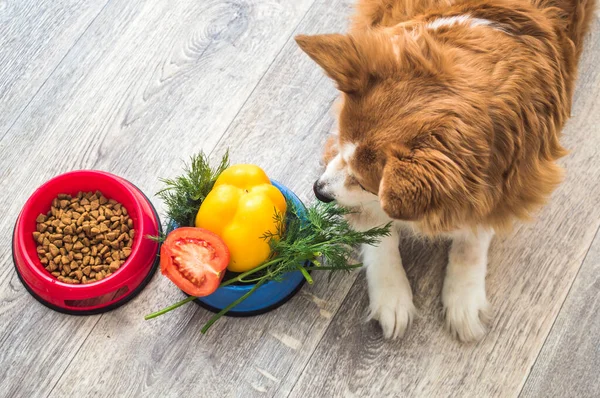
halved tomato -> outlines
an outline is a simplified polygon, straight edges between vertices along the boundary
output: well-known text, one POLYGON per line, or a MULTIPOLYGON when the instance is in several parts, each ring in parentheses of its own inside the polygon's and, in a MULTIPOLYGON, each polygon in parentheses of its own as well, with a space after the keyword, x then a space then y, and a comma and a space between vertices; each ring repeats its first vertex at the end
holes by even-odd
POLYGON ((190 295, 199 297, 209 295, 217 289, 224 275, 230 259, 229 250, 221 238, 215 234, 202 228, 182 227, 171 232, 161 246, 160 261, 161 272, 183 291, 190 295))

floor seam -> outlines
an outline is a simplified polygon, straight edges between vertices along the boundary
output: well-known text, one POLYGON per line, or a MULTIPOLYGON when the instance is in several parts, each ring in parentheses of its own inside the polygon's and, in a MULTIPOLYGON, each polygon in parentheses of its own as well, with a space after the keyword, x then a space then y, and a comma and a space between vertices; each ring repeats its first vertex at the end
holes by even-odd
POLYGON ((359 282, 359 277, 357 275, 337 309, 331 320, 328 325, 325 329, 321 337, 318 342, 315 346, 315 348, 310 355, 296 380, 292 386, 289 393, 285 398, 289 398, 295 389, 301 377, 310 363, 311 360, 324 338, 331 326, 334 322, 339 313, 340 308, 342 308, 348 299, 349 293, 359 282))
POLYGON ((520 398, 523 396, 523 392, 526 386, 530 379, 531 374, 538 362, 538 360, 547 342, 547 341, 555 327, 556 322, 562 312, 563 308, 569 297, 574 284, 578 277, 586 261, 590 251, 596 239, 600 233, 600 225, 598 225, 594 234, 577 271, 573 279, 565 296, 565 298, 561 304, 556 316, 552 322, 552 324, 546 336, 545 335, 544 341, 539 350, 532 365, 528 370, 527 374, 521 387, 518 394, 518 398, 520 398))
POLYGON ((269 64, 267 68, 245 100, 228 125, 224 132, 215 144, 209 153, 209 157, 218 148, 223 139, 246 105, 254 93, 271 69, 279 57, 290 41, 290 40, 296 33, 298 28, 304 21, 309 12, 311 11, 317 2, 317 0, 313 0, 313 1, 292 31, 292 32, 284 42, 280 49, 269 64))
POLYGON ((68 369, 77 356, 79 352, 85 344, 89 337, 92 333, 97 325, 100 321, 104 314, 102 314, 97 320, 91 328, 88 334, 71 359, 65 367, 62 373, 56 382, 52 387, 52 388, 46 396, 46 398, 50 397, 53 392, 62 379, 66 373, 68 369))
POLYGON ((46 79, 40 85, 36 91, 31 97, 29 101, 25 104, 13 122, 5 131, 0 138, 0 142, 4 140, 8 135, 16 124, 21 118, 24 113, 29 107, 33 101, 38 95, 42 89, 47 83, 67 57, 71 52, 77 45, 81 39, 87 32, 91 26, 97 19, 100 14, 102 14, 106 7, 112 0, 107 0, 106 2, 86 27, 81 34, 60 60, 48 75, 46 79))

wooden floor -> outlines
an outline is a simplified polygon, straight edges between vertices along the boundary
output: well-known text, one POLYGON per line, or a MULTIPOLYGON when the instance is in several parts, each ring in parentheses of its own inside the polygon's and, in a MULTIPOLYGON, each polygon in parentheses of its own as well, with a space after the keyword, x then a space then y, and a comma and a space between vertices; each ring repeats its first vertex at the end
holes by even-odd
MULTIPOLYGON (((333 121, 329 110, 336 95, 333 85, 294 43, 294 34, 343 31, 351 11, 351 0, 212 0, 192 1, 62 0, 0 0, 0 208, 5 216, 0 219, 0 397, 219 397, 223 396, 256 397, 438 397, 598 397, 600 389, 600 195, 600 18, 597 13, 581 65, 573 111, 562 142, 573 152, 562 161, 568 176, 535 223, 521 226, 511 235, 492 242, 487 290, 495 311, 490 333, 477 345, 459 345, 442 329, 440 293, 448 246, 403 242, 404 259, 420 315, 403 341, 384 341, 377 324, 364 322, 368 300, 363 274, 338 275, 329 282, 323 274, 280 309, 260 317, 223 319, 204 337, 198 330, 211 314, 192 304, 150 322, 142 316, 182 298, 176 287, 158 274, 139 296, 122 308, 102 315, 82 317, 60 315, 39 304, 24 289, 13 270, 10 235, 18 212, 34 189, 52 176, 74 169, 89 168, 107 170, 129 179, 150 195, 160 188, 158 177, 175 176, 181 169, 181 160, 203 149, 216 159, 228 147, 235 162, 254 162, 311 202, 311 184, 318 174, 320 150, 333 121)), ((151 199, 161 211, 162 202, 151 199)))

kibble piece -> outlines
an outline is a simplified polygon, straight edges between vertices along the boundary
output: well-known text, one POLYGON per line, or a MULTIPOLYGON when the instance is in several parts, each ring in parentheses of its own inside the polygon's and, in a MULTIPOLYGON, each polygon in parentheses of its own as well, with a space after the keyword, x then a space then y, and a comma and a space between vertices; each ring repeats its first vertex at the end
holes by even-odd
POLYGON ((58 247, 53 244, 49 244, 49 248, 50 252, 52 255, 54 257, 58 255, 59 255, 59 251, 58 247))
POLYGON ((105 198, 100 191, 94 192, 79 192, 75 197, 65 194, 59 194, 53 201, 47 214, 40 214, 36 219, 36 230, 32 235, 37 244, 36 250, 41 263, 53 276, 66 283, 88 283, 103 279, 117 270, 131 254, 132 238, 135 234, 132 221, 129 217, 126 208, 114 200, 105 198))
POLYGON ((109 268, 110 271, 113 272, 119 269, 120 265, 119 261, 114 261, 110 263, 109 268))

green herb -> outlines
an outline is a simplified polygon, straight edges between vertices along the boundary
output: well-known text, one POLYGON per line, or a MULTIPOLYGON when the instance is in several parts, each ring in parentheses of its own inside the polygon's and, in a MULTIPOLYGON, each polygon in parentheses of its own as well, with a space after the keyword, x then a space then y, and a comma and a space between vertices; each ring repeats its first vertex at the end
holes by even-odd
MULTIPOLYGON (((351 212, 334 204, 324 204, 318 203, 308 208, 306 220, 302 219, 293 205, 288 203, 289 215, 276 214, 277 229, 275 233, 267 233, 262 237, 270 242, 271 252, 276 254, 259 266, 221 283, 220 287, 240 282, 255 283, 255 287, 235 302, 212 317, 202 329, 204 334, 212 324, 232 308, 252 294, 259 286, 268 281, 280 281, 287 272, 301 271, 309 283, 313 281, 308 271, 316 270, 339 271, 348 271, 361 266, 361 264, 351 264, 354 256, 354 248, 361 244, 374 245, 383 237, 389 235, 390 224, 361 232, 353 230, 344 217, 351 212)), ((162 310, 146 316, 145 319, 151 319, 170 311, 197 298, 189 297, 162 310)))
POLYGON ((145 238, 161 244, 166 240, 167 236, 168 235, 164 232, 162 231, 161 230, 157 236, 151 235, 145 235, 145 238))
POLYGON ((229 155, 227 151, 216 168, 210 166, 207 156, 203 153, 192 156, 189 164, 184 164, 184 174, 174 179, 160 179, 166 186, 156 194, 164 201, 167 208, 167 216, 180 226, 194 226, 195 218, 202 202, 212 189, 215 182, 218 177, 229 165, 229 155))

